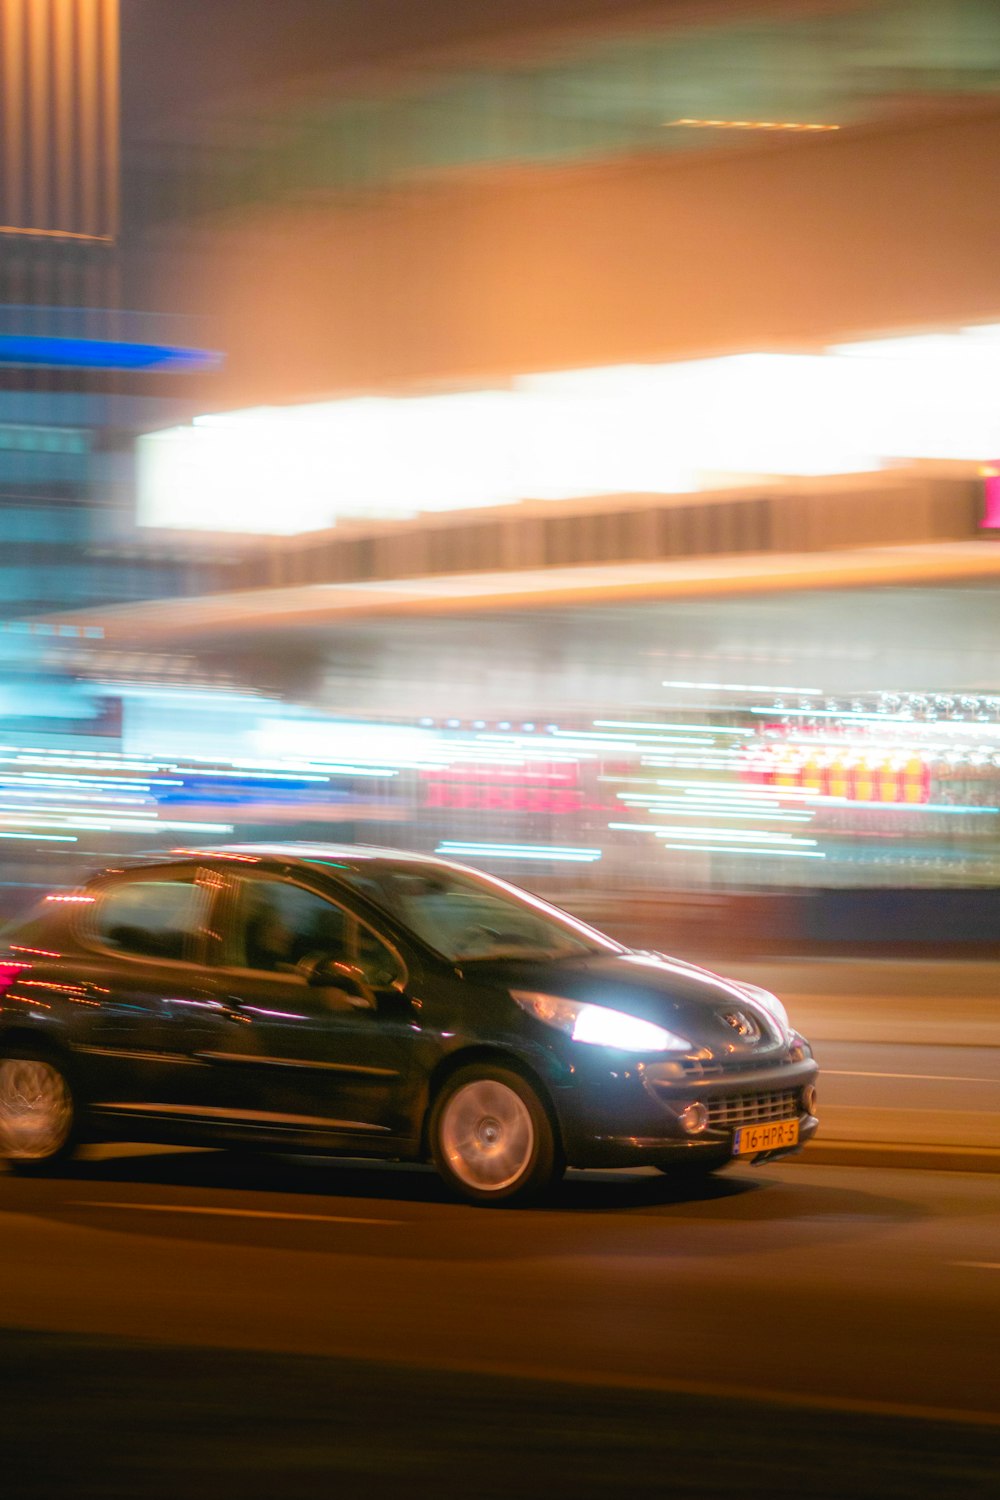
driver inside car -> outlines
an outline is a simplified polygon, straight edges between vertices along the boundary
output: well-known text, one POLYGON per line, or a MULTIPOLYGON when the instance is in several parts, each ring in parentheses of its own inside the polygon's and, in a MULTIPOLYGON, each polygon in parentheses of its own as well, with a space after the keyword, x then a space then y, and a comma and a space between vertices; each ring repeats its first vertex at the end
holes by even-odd
POLYGON ((249 968, 280 971, 287 971, 295 967, 290 961, 293 942, 293 933, 276 910, 264 902, 258 902, 250 913, 245 927, 244 940, 246 962, 249 968))

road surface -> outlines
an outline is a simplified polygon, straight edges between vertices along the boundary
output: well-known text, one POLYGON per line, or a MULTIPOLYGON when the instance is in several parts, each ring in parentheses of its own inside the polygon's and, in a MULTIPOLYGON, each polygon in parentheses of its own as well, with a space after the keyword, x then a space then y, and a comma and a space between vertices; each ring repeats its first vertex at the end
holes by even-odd
POLYGON ((661 1495, 988 1496, 1000 1461, 1000 1196, 996 1176, 787 1164, 736 1168, 692 1192, 653 1174, 571 1174, 544 1210, 502 1212, 455 1205, 426 1169, 235 1158, 217 1152, 103 1151, 62 1177, 31 1182, 0 1175, 0 1427, 4 1468, 25 1495, 306 1495, 338 1483, 340 1494, 615 1495, 636 1487, 661 1495))

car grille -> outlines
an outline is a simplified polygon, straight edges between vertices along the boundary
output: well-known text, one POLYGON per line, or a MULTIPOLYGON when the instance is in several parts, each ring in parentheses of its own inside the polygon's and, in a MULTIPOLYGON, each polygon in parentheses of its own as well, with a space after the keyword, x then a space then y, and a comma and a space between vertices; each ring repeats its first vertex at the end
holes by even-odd
POLYGON ((707 1101, 709 1116, 709 1129, 728 1129, 747 1124, 776 1120, 798 1115, 801 1111, 797 1091, 789 1089, 762 1093, 745 1093, 714 1098, 707 1101))
MULTIPOLYGON (((723 1075, 724 1070, 722 1063, 692 1058, 680 1059, 680 1066, 687 1078, 692 1079, 710 1078, 723 1075)), ((752 1065, 757 1065, 757 1058, 752 1058, 752 1065)))

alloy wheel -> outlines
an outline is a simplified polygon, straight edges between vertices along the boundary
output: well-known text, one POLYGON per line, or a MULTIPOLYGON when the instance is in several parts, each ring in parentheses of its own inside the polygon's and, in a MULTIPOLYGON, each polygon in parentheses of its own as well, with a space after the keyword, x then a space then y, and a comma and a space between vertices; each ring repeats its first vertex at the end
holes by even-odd
POLYGON ((0 1058, 0 1156, 23 1161, 43 1161, 57 1155, 66 1145, 73 1126, 73 1101, 66 1080, 56 1066, 42 1059, 23 1057, 0 1058))
POLYGON ((496 1079, 480 1078, 463 1085, 448 1099, 440 1123, 440 1139, 442 1152, 456 1178, 465 1186, 479 1192, 500 1192, 511 1187, 530 1169, 535 1151, 536 1136, 532 1116, 523 1100, 513 1089, 496 1079))

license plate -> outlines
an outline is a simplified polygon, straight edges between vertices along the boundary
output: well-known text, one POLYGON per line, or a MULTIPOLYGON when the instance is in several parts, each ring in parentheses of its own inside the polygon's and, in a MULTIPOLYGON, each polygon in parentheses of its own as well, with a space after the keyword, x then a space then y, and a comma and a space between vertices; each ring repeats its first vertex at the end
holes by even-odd
POLYGON ((797 1144, 799 1136, 799 1120, 794 1118, 741 1127, 734 1132, 733 1155, 746 1155, 786 1148, 797 1144))

